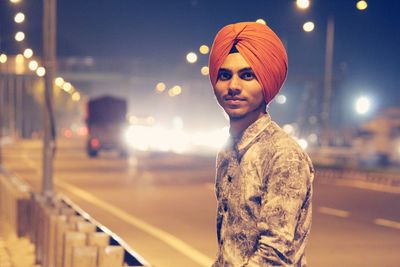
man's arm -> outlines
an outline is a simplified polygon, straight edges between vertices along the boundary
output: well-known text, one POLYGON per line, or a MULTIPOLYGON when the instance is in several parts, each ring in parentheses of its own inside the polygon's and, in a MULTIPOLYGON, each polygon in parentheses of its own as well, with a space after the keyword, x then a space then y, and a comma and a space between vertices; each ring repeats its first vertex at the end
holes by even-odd
MULTIPOLYGON (((262 203, 259 220, 257 224, 260 235, 256 251, 249 258, 246 267, 275 266, 293 266, 297 250, 300 248, 306 236, 295 237, 299 241, 294 242, 295 236, 295 232, 303 205, 306 199, 311 197, 309 190, 312 182, 311 175, 311 171, 307 160, 299 152, 282 152, 274 157, 271 164, 272 168, 265 178, 266 190, 262 203)), ((309 223, 304 232, 304 236, 309 232, 309 223)))

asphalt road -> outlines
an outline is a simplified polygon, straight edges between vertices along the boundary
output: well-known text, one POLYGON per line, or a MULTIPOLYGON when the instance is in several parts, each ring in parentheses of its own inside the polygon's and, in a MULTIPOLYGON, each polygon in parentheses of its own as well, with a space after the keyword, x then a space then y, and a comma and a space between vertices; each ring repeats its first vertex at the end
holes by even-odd
MULTIPOLYGON (((214 159, 210 157, 164 154, 138 154, 124 160, 111 153, 104 154, 96 159, 90 159, 85 155, 83 140, 60 140, 58 151, 54 166, 54 183, 57 191, 64 193, 93 217, 119 235, 137 252, 156 267, 186 267, 209 266, 216 254, 215 217, 216 202, 213 189, 214 159)), ((400 191, 390 193, 375 187, 359 188, 350 183, 328 182, 316 177, 314 185, 314 209, 312 233, 307 250, 309 267, 400 267, 400 191)), ((20 141, 6 146, 3 153, 5 167, 11 172, 24 179, 36 190, 41 189, 41 149, 39 141, 20 141)))

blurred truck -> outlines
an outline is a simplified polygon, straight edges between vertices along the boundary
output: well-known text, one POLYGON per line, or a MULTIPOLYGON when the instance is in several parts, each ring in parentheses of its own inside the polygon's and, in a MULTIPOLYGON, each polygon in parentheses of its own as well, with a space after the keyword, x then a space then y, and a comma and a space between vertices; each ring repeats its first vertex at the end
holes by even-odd
POLYGON ((93 157, 98 156, 99 152, 103 150, 113 150, 118 152, 121 157, 126 157, 128 154, 127 146, 124 141, 124 133, 127 127, 127 122, 126 118, 127 110, 127 102, 123 99, 110 96, 103 96, 98 98, 92 99, 87 103, 87 116, 86 121, 88 130, 87 151, 88 156, 93 157))

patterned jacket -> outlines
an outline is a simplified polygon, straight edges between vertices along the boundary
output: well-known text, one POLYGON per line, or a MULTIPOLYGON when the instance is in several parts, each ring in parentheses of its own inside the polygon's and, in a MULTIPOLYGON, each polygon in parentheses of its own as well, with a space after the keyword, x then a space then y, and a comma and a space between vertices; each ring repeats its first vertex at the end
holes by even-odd
POLYGON ((314 171, 311 160, 298 144, 287 134, 266 114, 260 118, 246 129, 238 142, 231 141, 217 156, 216 193, 218 202, 217 221, 218 252, 217 259, 212 267, 236 267, 289 266, 302 267, 306 266, 305 249, 311 226, 312 208, 312 184, 314 176, 314 171))

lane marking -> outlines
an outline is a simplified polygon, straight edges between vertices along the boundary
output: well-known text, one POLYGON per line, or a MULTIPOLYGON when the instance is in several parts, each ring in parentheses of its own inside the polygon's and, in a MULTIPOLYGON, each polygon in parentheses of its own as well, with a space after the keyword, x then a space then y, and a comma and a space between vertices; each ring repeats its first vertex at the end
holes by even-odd
POLYGON ((321 213, 325 214, 339 217, 346 218, 350 216, 350 212, 343 210, 335 209, 327 207, 319 207, 318 210, 321 213))
POLYGON ((392 221, 393 220, 388 220, 380 218, 378 218, 374 220, 374 223, 378 225, 392 228, 400 230, 400 222, 392 221))
POLYGON ((336 185, 343 186, 353 187, 362 189, 366 189, 376 191, 383 192, 387 193, 400 194, 400 187, 397 187, 379 184, 374 184, 369 182, 361 181, 340 180, 336 180, 335 183, 336 185))
POLYGON ((195 262, 202 266, 206 266, 208 267, 212 265, 214 261, 210 258, 191 246, 180 239, 172 235, 167 232, 147 223, 141 219, 137 218, 121 209, 106 202, 83 190, 71 185, 58 180, 54 183, 59 186, 81 198, 105 210, 109 213, 119 218, 129 224, 139 229, 156 238, 177 250, 177 251, 186 256, 195 262))
MULTIPOLYGON (((60 187, 97 206, 118 217, 129 224, 164 242, 192 260, 202 266, 210 267, 213 264, 214 260, 210 258, 183 241, 172 235, 133 216, 119 208, 99 199, 93 195, 87 192, 69 184, 59 180, 54 180, 53 182, 60 187)), ((29 165, 39 173, 39 168, 37 168, 33 160, 25 153, 22 155, 29 165)))

